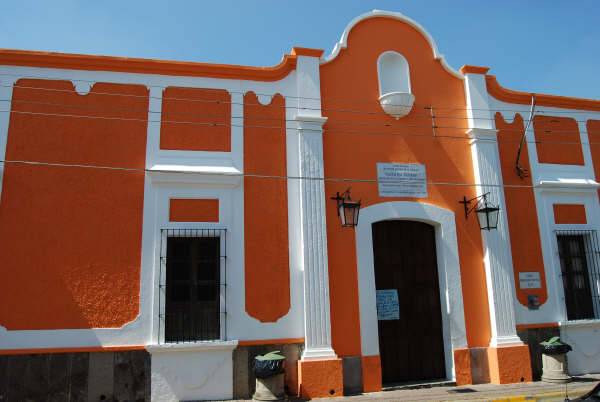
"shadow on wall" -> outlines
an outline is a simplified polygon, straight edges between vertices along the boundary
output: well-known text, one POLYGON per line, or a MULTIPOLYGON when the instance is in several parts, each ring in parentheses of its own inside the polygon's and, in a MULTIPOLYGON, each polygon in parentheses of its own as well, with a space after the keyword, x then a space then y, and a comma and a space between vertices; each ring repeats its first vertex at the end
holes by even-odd
POLYGON ((517 334, 522 341, 529 346, 530 357, 532 372, 532 376, 534 380, 540 380, 542 373, 542 349, 540 345, 540 342, 547 340, 555 336, 560 336, 560 332, 557 326, 554 328, 538 328, 519 330, 518 329, 517 334))
POLYGON ((270 345, 240 346, 233 351, 233 399, 242 399, 251 398, 255 391, 256 379, 253 372, 253 364, 255 356, 265 354, 269 352, 279 350, 286 357, 285 368, 285 388, 287 395, 296 395, 298 388, 298 360, 300 360, 302 352, 304 348, 304 344, 291 344, 279 345, 274 344, 270 345))

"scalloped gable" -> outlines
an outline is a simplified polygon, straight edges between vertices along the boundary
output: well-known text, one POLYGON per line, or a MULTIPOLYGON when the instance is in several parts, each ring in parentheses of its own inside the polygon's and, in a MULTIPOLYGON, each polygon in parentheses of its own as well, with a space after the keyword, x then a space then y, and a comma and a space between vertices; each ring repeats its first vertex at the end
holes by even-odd
POLYGON ((461 79, 464 79, 464 75, 450 66, 445 59, 445 57, 440 53, 436 44, 432 37, 420 24, 406 16, 398 12, 387 11, 383 10, 374 10, 356 17, 346 26, 338 43, 337 42, 332 50, 331 54, 323 58, 320 63, 322 65, 331 62, 337 57, 341 50, 347 48, 347 42, 350 31, 359 23, 370 18, 381 17, 385 17, 402 21, 411 26, 421 33, 429 44, 432 50, 434 58, 440 61, 442 66, 451 74, 461 79))

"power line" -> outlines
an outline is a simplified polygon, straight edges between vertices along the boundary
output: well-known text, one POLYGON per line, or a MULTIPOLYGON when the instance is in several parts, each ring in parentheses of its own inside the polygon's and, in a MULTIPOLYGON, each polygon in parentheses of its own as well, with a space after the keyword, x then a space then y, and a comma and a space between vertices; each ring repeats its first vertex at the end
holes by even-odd
MULTIPOLYGON (((0 101, 28 104, 67 107, 77 108, 81 109, 98 110, 117 111, 139 113, 150 113, 174 115, 191 116, 218 117, 232 117, 227 115, 221 115, 206 113, 191 113, 155 111, 147 109, 138 109, 140 110, 125 108, 101 107, 93 106, 33 101, 17 99, 0 99, 0 101)), ((430 119, 469 120, 469 117, 458 117, 439 115, 434 115, 428 114, 426 115, 413 115, 413 117, 421 118, 430 120, 430 119)), ((330 122, 330 124, 364 124, 380 126, 412 126, 408 124, 396 122, 392 124, 352 122, 330 122)), ((234 104, 248 106, 242 103, 235 103, 219 101, 201 100, 203 103, 226 104, 234 104)), ((293 119, 265 118, 249 118, 259 120, 271 120, 296 121, 293 119)), ((358 113, 373 115, 386 115, 385 112, 355 112, 358 113)), ((443 126, 435 125, 435 128, 458 128, 451 126, 443 126)), ((259 105, 262 107, 272 107, 283 108, 283 106, 259 105)), ((495 118, 475 118, 478 120, 495 120, 495 118)), ((577 123, 584 123, 589 120, 572 120, 577 123)), ((424 109, 433 110, 436 108, 430 107, 424 107, 424 109)), ((235 118, 244 118, 240 116, 232 116, 235 118)), ((558 120, 554 121, 551 120, 550 123, 559 122, 558 120)), ((529 123, 529 120, 524 120, 524 122, 529 123)), ((296 108, 294 107, 285 107, 288 108, 296 108)), ((519 132, 522 130, 514 130, 519 132)), ((563 130, 570 132, 570 130, 563 130)))
MULTIPOLYGON (((269 129, 296 130, 295 128, 291 128, 278 126, 252 125, 221 123, 193 122, 194 121, 178 121, 156 120, 134 118, 99 116, 94 116, 70 114, 18 111, 0 110, 0 113, 8 113, 23 114, 37 116, 45 116, 75 118, 82 118, 117 121, 128 121, 149 123, 176 124, 195 125, 207 127, 228 127, 269 129)), ((352 131, 327 128, 323 130, 325 135, 336 134, 375 135, 388 135, 410 137, 422 137, 436 139, 441 139, 472 140, 472 138, 466 135, 460 136, 445 135, 429 133, 401 133, 385 131, 367 131, 361 130, 352 131)), ((544 141, 535 141, 525 141, 532 144, 552 144, 575 145, 600 145, 600 143, 590 142, 544 141)), ((575 133, 579 134, 579 132, 567 130, 556 130, 552 131, 548 130, 544 133, 575 133)), ((461 130, 467 130, 469 127, 435 126, 435 128, 443 128, 461 130)), ((497 138, 494 142, 517 142, 520 140, 514 139, 497 138)), ((419 128, 429 128, 429 126, 406 125, 398 127, 419 128)), ((507 131, 522 132, 522 130, 510 129, 502 129, 498 131, 507 131)), ((357 123, 349 122, 349 126, 357 123)), ((258 117, 257 120, 264 120, 258 117)), ((385 126, 393 128, 395 126, 385 126)))
MULTIPOLYGON (((311 176, 266 175, 262 174, 238 173, 216 172, 197 172, 182 170, 163 170, 157 169, 116 167, 110 166, 94 165, 59 163, 34 161, 14 160, 0 160, 0 163, 53 167, 68 167, 73 168, 96 169, 137 173, 161 173, 207 175, 215 176, 238 177, 244 178, 247 177, 254 178, 277 179, 301 180, 348 183, 370 183, 374 184, 379 183, 377 179, 334 178, 311 176)), ((540 185, 525 185, 527 184, 514 185, 490 183, 462 183, 426 181, 422 183, 433 186, 482 187, 507 188, 529 188, 533 189, 541 187, 540 185)), ((402 184, 414 184, 414 181, 404 180, 386 180, 385 183, 402 184)), ((568 186, 563 186, 557 185, 552 188, 563 188, 568 189, 572 187, 568 186)), ((412 198, 410 197, 395 197, 398 198, 412 198)))
MULTIPOLYGON (((121 85, 140 85, 148 87, 153 87, 165 89, 170 88, 193 89, 200 89, 204 91, 209 91, 220 92, 225 91, 229 93, 244 94, 251 92, 258 96, 263 96, 272 97, 278 94, 287 99, 299 99, 319 101, 323 103, 332 102, 353 103, 367 105, 379 105, 379 101, 373 101, 342 99, 303 97, 292 95, 286 95, 279 93, 258 93, 250 90, 246 91, 238 91, 221 88, 203 88, 156 85, 151 85, 136 83, 116 83, 78 79, 69 79, 52 77, 36 76, 24 76, 21 74, 0 73, 0 76, 4 75, 21 77, 23 79, 40 79, 60 81, 89 82, 87 83, 103 83, 121 85)), ((193 99, 189 98, 174 98, 127 94, 119 93, 110 93, 94 92, 95 95, 138 97, 154 99, 164 99, 180 101, 201 102, 206 102, 206 100, 193 99)), ((434 109, 469 111, 494 111, 515 112, 520 113, 525 111, 519 109, 500 109, 472 108, 448 106, 441 106, 437 105, 434 109)), ((77 93, 77 90, 70 90, 47 88, 0 84, 0 86, 27 89, 77 93)), ((585 111, 576 110, 558 111, 553 111, 550 113, 563 113, 567 114, 576 113, 600 113, 600 111, 585 111)), ((342 112, 352 112, 361 113, 359 110, 336 110, 342 112)), ((335 109, 325 109, 303 108, 307 110, 328 110, 332 111, 335 109)), ((281 108, 297 108, 297 106, 281 106, 281 108)), ((263 106, 277 107, 279 106, 264 105, 263 106)), ((377 112, 377 114, 385 114, 385 112, 377 112)), ((240 104, 229 102, 221 102, 223 103, 240 104)))

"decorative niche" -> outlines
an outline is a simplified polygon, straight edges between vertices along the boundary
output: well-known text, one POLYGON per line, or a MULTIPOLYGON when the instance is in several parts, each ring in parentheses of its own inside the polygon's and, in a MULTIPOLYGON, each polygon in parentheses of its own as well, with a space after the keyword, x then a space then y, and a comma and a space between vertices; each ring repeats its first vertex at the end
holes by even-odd
POLYGON ((379 56, 377 64, 378 69, 379 89, 379 101, 384 111, 396 119, 406 116, 412 109, 415 98, 411 91, 409 66, 407 61, 404 56, 394 51, 386 51, 379 56))

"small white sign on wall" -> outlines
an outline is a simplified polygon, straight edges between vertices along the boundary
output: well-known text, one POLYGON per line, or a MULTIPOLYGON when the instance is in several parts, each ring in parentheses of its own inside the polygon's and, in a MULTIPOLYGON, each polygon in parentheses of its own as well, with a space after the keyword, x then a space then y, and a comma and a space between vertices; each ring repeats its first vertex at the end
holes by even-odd
POLYGON ((541 278, 539 272, 519 272, 519 285, 520 289, 541 289, 541 278))
POLYGON ((428 198, 425 165, 419 164, 406 164, 384 163, 377 163, 377 174, 379 197, 399 197, 424 198, 428 198))
POLYGON ((384 289, 382 290, 376 290, 376 298, 377 314, 378 320, 399 320, 399 307, 398 294, 397 289, 384 289))

